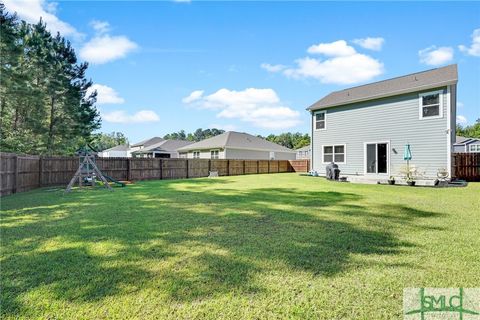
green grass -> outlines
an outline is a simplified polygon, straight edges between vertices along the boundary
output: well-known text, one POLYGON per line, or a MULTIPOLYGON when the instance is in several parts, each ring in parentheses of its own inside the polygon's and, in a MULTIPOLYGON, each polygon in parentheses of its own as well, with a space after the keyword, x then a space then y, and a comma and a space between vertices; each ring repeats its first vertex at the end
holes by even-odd
POLYGON ((74 190, 71 194, 45 189, 2 198, 1 237, 1 318, 84 319, 105 318, 272 319, 276 318, 321 319, 393 319, 402 317, 402 292, 404 287, 480 287, 480 184, 471 183, 467 188, 438 189, 337 183, 295 174, 272 174, 203 179, 141 182, 110 192, 103 190, 74 190))

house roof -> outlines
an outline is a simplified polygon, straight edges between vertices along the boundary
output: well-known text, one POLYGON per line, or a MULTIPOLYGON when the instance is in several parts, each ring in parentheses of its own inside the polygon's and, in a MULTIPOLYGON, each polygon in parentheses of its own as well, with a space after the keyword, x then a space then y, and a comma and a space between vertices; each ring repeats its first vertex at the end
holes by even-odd
POLYGON ((148 153, 154 151, 162 151, 171 152, 176 151, 181 147, 183 147, 193 143, 193 142, 189 141, 179 140, 164 140, 157 143, 148 146, 134 152, 135 153, 148 153))
POLYGON ((309 151, 311 150, 311 146, 309 145, 299 148, 295 149, 295 151, 309 151))
POLYGON ((162 141, 164 141, 164 139, 160 137, 152 137, 152 138, 141 141, 136 143, 130 146, 133 147, 142 146, 147 147, 154 144, 158 143, 162 141))
POLYGON ((118 145, 108 149, 103 150, 102 152, 111 151, 127 151, 129 150, 129 146, 125 144, 126 145, 118 145))
POLYGON ((480 142, 480 139, 474 138, 469 138, 460 136, 456 136, 456 141, 454 145, 467 145, 476 142, 480 142))
POLYGON ((324 97, 306 109, 309 110, 315 110, 364 101, 413 92, 430 89, 452 84, 456 84, 458 80, 457 67, 456 63, 447 66, 411 74, 368 84, 333 92, 324 97))
POLYGON ((224 148, 242 149, 251 150, 259 150, 279 152, 285 152, 294 153, 295 151, 274 143, 268 141, 262 138, 245 133, 229 131, 224 133, 201 141, 178 149, 178 151, 182 151, 184 152, 188 151, 205 149, 224 148))

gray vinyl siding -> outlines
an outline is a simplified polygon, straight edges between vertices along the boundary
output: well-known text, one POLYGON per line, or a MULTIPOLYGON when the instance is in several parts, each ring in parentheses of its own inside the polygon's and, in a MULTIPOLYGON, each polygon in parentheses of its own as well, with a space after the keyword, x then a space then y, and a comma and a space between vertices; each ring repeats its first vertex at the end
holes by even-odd
MULTIPOLYGON (((312 163, 313 169, 323 174, 325 166, 323 162, 322 145, 346 145, 346 164, 338 164, 342 174, 357 174, 361 175, 365 174, 364 153, 364 142, 389 141, 390 170, 388 175, 399 175, 400 168, 406 164, 403 158, 404 147, 408 142, 411 146, 412 156, 411 164, 415 165, 425 177, 435 177, 439 168, 447 168, 450 155, 448 148, 451 137, 448 132, 447 101, 447 88, 433 89, 386 98, 341 106, 326 109, 326 130, 312 130, 313 142, 312 163), (443 118, 419 119, 419 93, 443 90, 443 118)), ((315 111, 312 115, 312 125, 314 126, 315 111)), ((451 109, 453 118, 455 111, 451 109)))
POLYGON ((193 152, 196 151, 200 151, 200 159, 211 159, 211 150, 219 150, 219 159, 225 159, 225 153, 223 149, 216 148, 214 149, 195 150, 188 151, 187 158, 189 159, 193 159, 193 152))
POLYGON ((480 145, 480 140, 476 140, 476 139, 464 144, 460 145, 454 145, 453 150, 453 152, 460 153, 470 153, 470 146, 473 145, 480 145))
MULTIPOLYGON (((258 160, 270 160, 270 152, 268 151, 252 150, 240 149, 226 148, 226 159, 235 159, 258 160)), ((293 152, 290 153, 286 152, 275 152, 275 160, 295 160, 297 154, 293 152)))
POLYGON ((463 153, 468 152, 468 147, 467 147, 464 145, 455 145, 453 148, 453 152, 458 153, 463 153))

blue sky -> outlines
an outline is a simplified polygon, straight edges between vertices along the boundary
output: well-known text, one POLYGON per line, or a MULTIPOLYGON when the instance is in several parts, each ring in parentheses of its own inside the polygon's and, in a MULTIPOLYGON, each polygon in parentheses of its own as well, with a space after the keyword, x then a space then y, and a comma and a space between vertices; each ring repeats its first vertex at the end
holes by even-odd
POLYGON ((263 135, 288 131, 309 132, 309 115, 304 109, 331 91, 454 63, 459 66, 458 109, 458 122, 470 124, 480 117, 480 3, 448 2, 397 3, 367 2, 166 2, 155 1, 137 2, 121 1, 93 2, 79 1, 51 2, 39 0, 21 1, 7 0, 7 10, 17 11, 20 17, 32 22, 42 16, 51 30, 59 31, 72 41, 80 59, 91 63, 88 73, 99 92, 98 106, 103 119, 101 132, 122 131, 132 142, 182 129, 189 132, 197 128, 218 127, 263 135))

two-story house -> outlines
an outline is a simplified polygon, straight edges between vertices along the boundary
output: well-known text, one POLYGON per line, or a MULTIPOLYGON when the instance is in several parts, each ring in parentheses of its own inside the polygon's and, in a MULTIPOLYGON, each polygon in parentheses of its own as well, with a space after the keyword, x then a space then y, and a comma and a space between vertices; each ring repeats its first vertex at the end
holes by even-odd
POLYGON ((457 74, 457 64, 412 74, 330 93, 307 109, 311 112, 312 125, 311 168, 321 173, 325 172, 325 165, 333 161, 338 165, 342 175, 360 175, 378 177, 401 176, 400 172, 405 165, 404 154, 405 145, 409 144, 412 155, 411 163, 424 178, 436 178, 440 169, 445 168, 451 174, 451 155, 455 138, 457 74))

